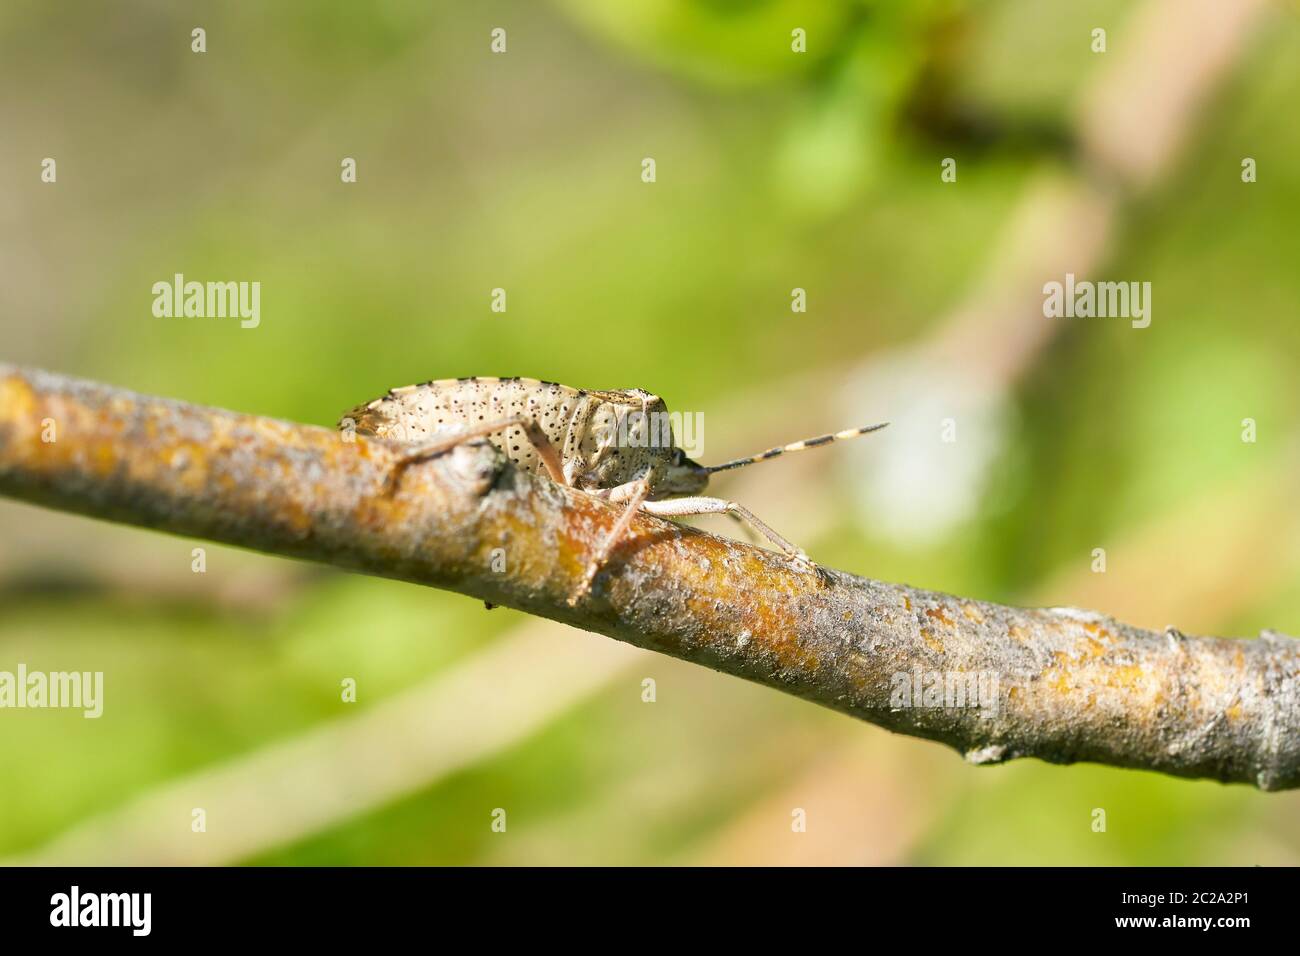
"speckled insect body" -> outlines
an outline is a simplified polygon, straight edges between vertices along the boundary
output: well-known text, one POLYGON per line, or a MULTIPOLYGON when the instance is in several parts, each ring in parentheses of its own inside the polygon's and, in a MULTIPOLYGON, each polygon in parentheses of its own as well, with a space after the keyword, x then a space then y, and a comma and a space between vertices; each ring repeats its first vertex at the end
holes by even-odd
POLYGON ((636 510, 666 517, 725 513, 745 521, 803 567, 814 568, 805 554, 737 503, 698 495, 707 485, 711 474, 874 431, 884 424, 848 430, 769 449, 762 453, 707 468, 689 459, 677 445, 670 427, 657 427, 668 420, 664 401, 645 390, 583 390, 535 379, 472 377, 440 380, 398 388, 347 413, 339 424, 362 434, 408 443, 412 450, 396 462, 395 475, 410 464, 441 453, 469 440, 485 439, 504 452, 517 467, 617 503, 626 503, 622 514, 598 552, 572 602, 585 595, 604 560, 627 531, 636 510))
POLYGON ((548 475, 545 450, 529 439, 529 422, 535 424, 559 458, 565 484, 594 493, 608 492, 644 477, 650 485, 650 499, 699 491, 708 483, 708 471, 685 458, 668 428, 659 429, 656 423, 668 421, 664 400, 644 390, 584 390, 532 379, 476 377, 440 380, 398 388, 348 413, 343 419, 352 421, 357 432, 419 445, 435 445, 445 440, 483 437, 505 453, 516 466, 533 474, 548 475), (481 429, 505 425, 486 432, 481 429))

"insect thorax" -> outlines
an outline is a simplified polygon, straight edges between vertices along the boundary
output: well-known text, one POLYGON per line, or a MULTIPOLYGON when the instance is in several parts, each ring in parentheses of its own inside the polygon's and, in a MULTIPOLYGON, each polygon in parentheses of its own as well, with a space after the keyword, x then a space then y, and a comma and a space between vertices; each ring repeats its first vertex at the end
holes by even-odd
MULTIPOLYGON (((575 485, 590 489, 611 488, 649 474, 652 484, 673 456, 673 437, 663 399, 642 390, 582 390, 530 378, 474 378, 439 380, 392 390, 386 395, 351 410, 340 424, 352 421, 357 433, 420 445, 455 436, 472 427, 521 415, 536 422, 559 454, 566 474, 575 485)), ((518 425, 490 434, 487 439, 522 469, 535 473, 544 471, 536 450, 518 425)))

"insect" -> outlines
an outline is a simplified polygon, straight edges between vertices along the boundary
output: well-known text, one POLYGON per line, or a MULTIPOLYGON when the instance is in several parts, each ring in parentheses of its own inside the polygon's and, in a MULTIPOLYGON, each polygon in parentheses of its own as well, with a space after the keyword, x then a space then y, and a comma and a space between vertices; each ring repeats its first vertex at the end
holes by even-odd
POLYGON ((506 454, 516 467, 625 507, 568 603, 575 604, 588 593, 596 574, 629 527, 637 510, 664 517, 725 513, 748 524, 789 557, 808 569, 816 568, 806 554, 736 502, 701 495, 713 474, 879 430, 889 423, 880 423, 779 446, 752 456, 706 467, 690 460, 674 440, 663 399, 645 390, 586 390, 528 378, 467 377, 432 381, 390 390, 386 395, 350 410, 339 423, 359 433, 408 443, 411 449, 394 463, 394 476, 413 463, 444 453, 468 440, 485 439, 506 454))

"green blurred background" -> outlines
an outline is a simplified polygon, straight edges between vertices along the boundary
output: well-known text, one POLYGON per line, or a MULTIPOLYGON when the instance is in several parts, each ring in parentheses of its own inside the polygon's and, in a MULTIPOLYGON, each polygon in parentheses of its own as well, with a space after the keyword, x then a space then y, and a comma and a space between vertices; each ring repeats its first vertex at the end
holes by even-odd
MULTIPOLYGON (((1086 180, 1074 133, 1077 105, 1109 58, 1130 54, 1140 5, 1125 2, 685 0, 441 3, 64 3, 6 0, 0 17, 0 326, 3 358, 180 399, 319 424, 394 385, 461 375, 524 375, 595 388, 644 387, 705 418, 709 461, 907 411, 854 406, 855 381, 936 338, 990 265, 990 250, 1034 182, 1086 180), (151 285, 180 271, 188 278, 262 282, 261 323, 152 317, 151 285), (958 157, 958 182, 940 183, 940 159, 958 157), (57 184, 39 181, 41 158, 57 159, 57 184), (1109 53, 1089 49, 1095 26, 1108 29, 1109 53), (342 158, 357 158, 358 182, 340 182, 342 158), (807 30, 808 53, 791 53, 791 28, 807 30), (193 27, 207 29, 207 53, 190 52, 193 27), (794 287, 808 289, 808 312, 790 311, 794 287), (506 28, 507 53, 489 51, 494 27, 506 28), (507 313, 489 309, 495 287, 508 290, 507 313), (656 159, 657 182, 641 182, 642 158, 656 159)), ((1288 864, 1300 862, 1300 797, 1090 766, 1060 768, 1029 761, 978 770, 938 745, 905 739, 759 687, 448 594, 207 545, 207 573, 192 573, 192 542, 0 502, 0 669, 105 671, 105 716, 50 710, 0 713, 0 859, 280 864, 723 863, 1288 864), (207 833, 192 832, 191 808, 208 809, 207 833), (791 833, 792 808, 807 810, 808 833, 791 833), (346 677, 358 681, 357 703, 339 700, 346 677)), ((827 565, 999 602, 1084 605, 1148 626, 1227 634, 1300 630, 1300 523, 1295 502, 1300 425, 1299 30, 1292 5, 1265 13, 1151 188, 1124 193, 1100 259, 1099 277, 1153 282, 1153 326, 1138 332, 1121 319, 1067 322, 1002 382, 1002 433, 973 506, 923 541, 879 533, 859 500, 869 459, 837 449, 756 469, 717 491, 741 500, 827 565), (1241 183, 1241 157, 1259 161, 1259 183, 1241 183), (1093 548, 1107 548, 1108 572, 1092 573, 1093 548), (1258 442, 1240 440, 1244 417, 1257 420, 1258 442)), ((991 331, 980 355, 999 355, 1015 344, 991 331)))

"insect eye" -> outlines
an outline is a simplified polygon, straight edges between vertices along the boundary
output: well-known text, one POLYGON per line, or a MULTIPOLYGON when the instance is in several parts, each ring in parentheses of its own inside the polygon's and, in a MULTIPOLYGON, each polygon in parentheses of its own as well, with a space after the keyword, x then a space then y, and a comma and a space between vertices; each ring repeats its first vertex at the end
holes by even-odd
POLYGON ((671 461, 674 466, 680 466, 684 460, 684 452, 679 448, 674 448, 671 461))

